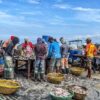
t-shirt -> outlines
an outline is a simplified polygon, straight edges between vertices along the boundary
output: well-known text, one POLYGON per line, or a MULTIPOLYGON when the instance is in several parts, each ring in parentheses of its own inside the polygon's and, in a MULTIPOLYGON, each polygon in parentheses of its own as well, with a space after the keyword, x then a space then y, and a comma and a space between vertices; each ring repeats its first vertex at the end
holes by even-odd
POLYGON ((34 48, 33 44, 31 43, 33 42, 27 42, 29 43, 24 43, 22 44, 22 48, 26 48, 27 46, 31 46, 29 47, 34 48))
POLYGON ((37 59, 45 59, 47 52, 47 46, 43 43, 39 44, 36 44, 35 47, 35 51, 37 59))
POLYGON ((97 52, 96 47, 94 44, 90 43, 91 44, 87 44, 86 49, 86 56, 89 57, 94 57, 96 54, 96 50, 97 52))
POLYGON ((32 56, 33 52, 33 50, 32 50, 34 47, 34 45, 30 42, 26 43, 24 43, 22 44, 22 48, 26 49, 25 50, 25 55, 28 57, 32 56))
POLYGON ((68 49, 69 49, 67 44, 62 44, 61 47, 61 56, 63 57, 67 57, 68 55, 68 49))

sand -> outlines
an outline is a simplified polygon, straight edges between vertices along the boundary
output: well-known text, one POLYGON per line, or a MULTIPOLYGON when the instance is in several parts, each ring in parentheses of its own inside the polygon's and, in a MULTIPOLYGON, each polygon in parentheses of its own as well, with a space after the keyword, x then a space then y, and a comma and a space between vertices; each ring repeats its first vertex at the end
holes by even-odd
POLYGON ((69 77, 64 80, 61 84, 57 85, 46 82, 35 82, 31 80, 27 80, 26 78, 21 76, 16 78, 16 80, 20 82, 22 87, 15 94, 8 96, 1 95, 1 99, 0 100, 51 100, 51 97, 50 99, 49 94, 52 88, 57 87, 61 87, 63 88, 68 86, 69 85, 80 85, 86 87, 88 89, 88 93, 85 99, 86 100, 100 100, 100 90, 95 88, 95 85, 100 83, 100 80, 98 79, 93 79, 95 78, 91 79, 83 78, 83 79, 79 77, 74 77, 76 76, 69 75, 69 77))

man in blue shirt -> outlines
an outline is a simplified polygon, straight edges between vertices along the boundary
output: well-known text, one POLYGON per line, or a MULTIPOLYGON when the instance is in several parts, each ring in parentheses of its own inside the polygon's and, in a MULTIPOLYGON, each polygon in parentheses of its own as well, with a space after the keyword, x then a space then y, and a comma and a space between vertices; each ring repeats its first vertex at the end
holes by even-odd
POLYGON ((57 43, 56 39, 51 38, 49 46, 48 55, 48 56, 50 59, 50 65, 49 63, 50 67, 50 72, 56 72, 54 71, 58 72, 61 64, 61 58, 60 60, 61 56, 60 51, 60 46, 58 42, 57 43))

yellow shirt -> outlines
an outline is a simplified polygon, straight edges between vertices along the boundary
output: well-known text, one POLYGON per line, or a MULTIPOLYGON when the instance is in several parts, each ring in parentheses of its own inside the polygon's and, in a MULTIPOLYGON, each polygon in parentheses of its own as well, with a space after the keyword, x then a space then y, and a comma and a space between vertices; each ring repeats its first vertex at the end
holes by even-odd
POLYGON ((94 57, 96 53, 96 46, 94 44, 90 43, 91 44, 87 44, 86 49, 86 53, 87 57, 94 57))

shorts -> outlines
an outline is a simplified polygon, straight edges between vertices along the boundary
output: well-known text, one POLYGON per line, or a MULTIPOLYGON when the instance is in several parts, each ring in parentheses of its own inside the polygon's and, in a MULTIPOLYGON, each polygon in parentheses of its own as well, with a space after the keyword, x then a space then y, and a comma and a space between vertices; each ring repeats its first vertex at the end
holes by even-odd
POLYGON ((64 68, 68 68, 68 59, 66 58, 61 58, 61 67, 64 68))
POLYGON ((87 66, 88 68, 92 68, 93 58, 89 57, 87 57, 87 66))

